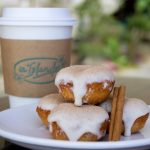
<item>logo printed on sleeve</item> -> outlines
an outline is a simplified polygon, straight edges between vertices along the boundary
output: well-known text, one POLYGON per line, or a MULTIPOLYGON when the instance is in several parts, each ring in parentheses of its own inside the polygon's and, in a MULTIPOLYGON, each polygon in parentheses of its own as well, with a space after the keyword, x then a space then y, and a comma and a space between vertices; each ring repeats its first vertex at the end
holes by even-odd
POLYGON ((44 58, 27 58, 20 60, 14 64, 14 76, 15 80, 20 81, 22 81, 34 84, 47 84, 52 83, 54 82, 56 73, 62 68, 64 67, 64 57, 48 58, 42 57, 44 58))

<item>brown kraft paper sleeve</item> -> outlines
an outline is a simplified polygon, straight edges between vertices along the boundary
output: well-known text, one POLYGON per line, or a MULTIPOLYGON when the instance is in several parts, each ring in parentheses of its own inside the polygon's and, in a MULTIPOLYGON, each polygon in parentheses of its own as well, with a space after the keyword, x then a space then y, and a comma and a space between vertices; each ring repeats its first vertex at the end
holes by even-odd
POLYGON ((19 40, 5 39, 1 39, 2 62, 4 81, 5 91, 7 94, 22 97, 41 97, 46 95, 52 93, 56 92, 57 90, 54 84, 55 76, 58 71, 62 68, 70 65, 70 57, 71 39, 53 40, 19 40))

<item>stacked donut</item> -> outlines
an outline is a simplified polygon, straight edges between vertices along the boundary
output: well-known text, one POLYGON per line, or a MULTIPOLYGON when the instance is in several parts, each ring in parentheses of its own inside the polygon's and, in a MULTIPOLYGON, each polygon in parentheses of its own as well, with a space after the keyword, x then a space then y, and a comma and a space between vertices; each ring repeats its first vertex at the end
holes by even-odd
MULTIPOLYGON (((84 141, 97 141, 102 139, 106 135, 106 131, 110 131, 110 127, 108 127, 112 125, 112 116, 109 116, 114 109, 114 105, 112 108, 112 101, 107 101, 114 86, 115 82, 113 74, 111 72, 100 66, 82 65, 69 66, 71 67, 64 68, 57 73, 55 80, 55 85, 58 87, 59 93, 48 95, 42 98, 38 105, 36 110, 42 121, 49 129, 49 131, 53 138, 59 140, 84 141)), ((144 126, 149 114, 149 109, 147 105, 143 101, 135 99, 133 100, 128 99, 123 103, 122 108, 123 113, 120 115, 124 119, 120 118, 121 122, 121 132, 128 136, 133 132, 137 132, 144 126), (135 110, 134 103, 136 107, 138 107, 134 114, 131 111, 133 106, 135 110), (130 115, 131 112, 133 115, 130 115)), ((126 98, 122 97, 120 98, 124 100, 126 98)))

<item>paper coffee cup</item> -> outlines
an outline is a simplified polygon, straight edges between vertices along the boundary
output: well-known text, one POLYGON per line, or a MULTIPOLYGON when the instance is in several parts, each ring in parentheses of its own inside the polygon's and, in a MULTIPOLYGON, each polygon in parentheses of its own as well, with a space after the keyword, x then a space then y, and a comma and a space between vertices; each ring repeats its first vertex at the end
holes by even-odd
POLYGON ((14 107, 31 103, 34 103, 38 101, 40 97, 42 97, 50 93, 54 93, 57 90, 54 84, 55 75, 60 69, 64 67, 69 66, 70 62, 70 55, 71 41, 72 27, 75 21, 71 16, 69 10, 65 8, 4 8, 2 12, 2 16, 0 19, 0 33, 1 41, 2 59, 2 63, 4 79, 5 92, 9 95, 10 107, 14 107))

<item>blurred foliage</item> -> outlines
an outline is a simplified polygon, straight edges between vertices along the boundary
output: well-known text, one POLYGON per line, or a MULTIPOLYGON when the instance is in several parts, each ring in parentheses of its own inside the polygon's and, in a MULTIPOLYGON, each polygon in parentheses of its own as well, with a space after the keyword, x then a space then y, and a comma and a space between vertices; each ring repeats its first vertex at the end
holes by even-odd
POLYGON ((81 4, 76 7, 76 13, 78 17, 79 21, 79 23, 78 28, 76 49, 79 54, 81 58, 90 57, 101 57, 99 58, 110 60, 120 65, 127 65, 131 62, 132 62, 133 57, 132 57, 136 51, 135 49, 136 49, 133 45, 134 41, 139 41, 139 37, 135 37, 133 32, 131 31, 145 32, 150 31, 150 7, 149 9, 150 4, 150 0, 137 0, 136 2, 135 9, 135 13, 127 18, 126 23, 124 23, 118 20, 112 15, 103 14, 103 12, 101 12, 101 8, 99 0, 84 0, 81 4), (125 45, 128 45, 126 49, 125 50, 125 45), (137 38, 136 40, 133 38, 137 38))
POLYGON ((128 22, 129 28, 136 28, 142 31, 150 31, 150 0, 138 0, 135 6, 135 15, 133 15, 133 16, 129 18, 128 22))
POLYGON ((126 38, 127 36, 126 41, 128 45, 128 56, 130 60, 130 61, 135 60, 135 57, 138 50, 138 46, 141 41, 149 38, 150 30, 150 0, 137 0, 135 4, 135 10, 134 14, 127 18, 126 35, 125 33, 126 38))

